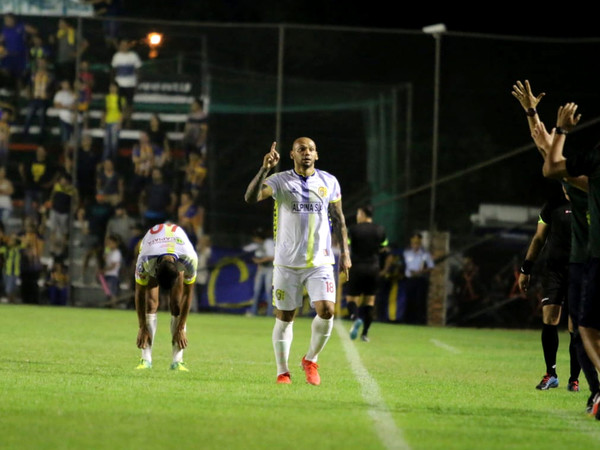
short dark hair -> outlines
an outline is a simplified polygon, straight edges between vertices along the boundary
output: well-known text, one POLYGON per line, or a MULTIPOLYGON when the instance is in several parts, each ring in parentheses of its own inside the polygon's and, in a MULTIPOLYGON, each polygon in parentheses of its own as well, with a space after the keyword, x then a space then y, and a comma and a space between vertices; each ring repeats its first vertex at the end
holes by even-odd
POLYGON ((167 260, 163 258, 159 258, 158 265, 156 273, 156 278, 160 289, 167 291, 170 291, 178 277, 179 273, 176 262, 171 260, 167 260))
POLYGON ((359 207, 368 218, 372 218, 373 216, 373 209, 372 205, 364 205, 359 207))

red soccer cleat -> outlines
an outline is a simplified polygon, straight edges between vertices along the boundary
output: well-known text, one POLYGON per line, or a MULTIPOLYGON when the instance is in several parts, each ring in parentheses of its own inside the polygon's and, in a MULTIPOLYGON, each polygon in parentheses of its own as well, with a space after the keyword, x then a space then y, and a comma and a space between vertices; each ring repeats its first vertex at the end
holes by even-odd
POLYGON ((285 372, 285 373, 280 374, 277 376, 277 380, 276 383, 279 384, 291 384, 291 376, 289 372, 285 372))
POLYGON ((307 383, 318 386, 320 383, 320 378, 319 374, 317 370, 319 366, 315 363, 307 360, 303 356, 301 365, 304 370, 306 375, 306 379, 307 383))

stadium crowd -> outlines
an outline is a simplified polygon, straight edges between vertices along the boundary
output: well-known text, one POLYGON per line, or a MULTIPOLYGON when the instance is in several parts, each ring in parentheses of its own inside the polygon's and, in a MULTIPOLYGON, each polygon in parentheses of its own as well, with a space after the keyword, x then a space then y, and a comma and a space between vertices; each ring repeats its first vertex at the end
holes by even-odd
POLYGON ((66 17, 57 18, 56 29, 49 33, 25 23, 13 14, 6 13, 0 32, 0 88, 3 100, 0 106, 0 266, 3 275, 0 296, 2 302, 67 304, 70 255, 75 246, 84 250, 83 263, 84 271, 95 263, 97 268, 96 282, 104 288, 109 306, 118 300, 119 288, 124 282, 131 287, 137 244, 147 229, 158 223, 174 221, 183 227, 194 245, 206 245, 204 218, 206 193, 208 117, 202 97, 193 99, 179 140, 170 139, 160 111, 152 113, 150 120, 135 120, 135 93, 143 61, 135 49, 135 41, 127 38, 99 42, 77 37, 75 28, 66 17), (105 66, 110 68, 109 83, 99 83, 89 61, 104 56, 105 66), (135 142, 120 138, 124 130, 137 132, 135 142), (90 113, 94 107, 101 110, 100 123, 93 123, 90 113), (69 230, 78 230, 78 238, 70 248, 69 230), (58 124, 58 138, 52 131, 52 124, 58 124), (102 139, 95 138, 98 130, 102 131, 102 139))

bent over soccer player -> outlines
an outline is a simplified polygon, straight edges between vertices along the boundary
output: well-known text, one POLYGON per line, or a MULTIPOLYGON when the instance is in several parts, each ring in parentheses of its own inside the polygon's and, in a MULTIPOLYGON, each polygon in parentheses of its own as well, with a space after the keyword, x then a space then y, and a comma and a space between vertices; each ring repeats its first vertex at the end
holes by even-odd
POLYGON ((276 308, 276 318, 272 336, 277 368, 277 384, 291 384, 288 361, 293 335, 293 322, 297 309, 302 306, 303 288, 307 289, 311 307, 317 311, 311 326, 311 338, 308 351, 301 361, 308 384, 320 385, 317 361, 332 332, 336 297, 336 286, 333 268, 334 262, 331 231, 335 232, 337 240, 341 243, 340 268, 347 276, 351 263, 348 248, 348 238, 341 202, 341 190, 337 179, 327 172, 315 169, 315 162, 318 158, 317 148, 313 140, 307 137, 299 137, 294 142, 289 156, 294 162, 294 169, 267 176, 268 172, 279 163, 280 156, 276 149, 276 141, 272 145, 270 151, 264 156, 262 166, 247 188, 245 195, 246 202, 253 203, 272 197, 275 201, 274 219, 275 239, 275 250, 273 284, 273 301, 276 308))
POLYGON ((159 305, 159 294, 167 297, 171 314, 172 356, 171 370, 189 371, 183 362, 183 350, 187 347, 186 322, 192 301, 197 265, 197 254, 186 233, 181 227, 172 223, 163 223, 151 227, 142 239, 136 265, 135 276, 135 302, 139 325, 137 345, 142 351, 141 361, 136 369, 143 370, 152 368, 152 347, 157 327, 157 312, 159 305))

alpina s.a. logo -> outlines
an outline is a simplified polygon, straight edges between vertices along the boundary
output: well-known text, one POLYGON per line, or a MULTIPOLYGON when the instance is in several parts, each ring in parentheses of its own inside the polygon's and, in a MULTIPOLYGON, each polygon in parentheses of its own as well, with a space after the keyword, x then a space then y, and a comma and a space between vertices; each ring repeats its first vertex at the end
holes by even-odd
POLYGON ((325 187, 319 187, 318 190, 318 195, 321 197, 325 197, 327 194, 327 188, 325 187))

